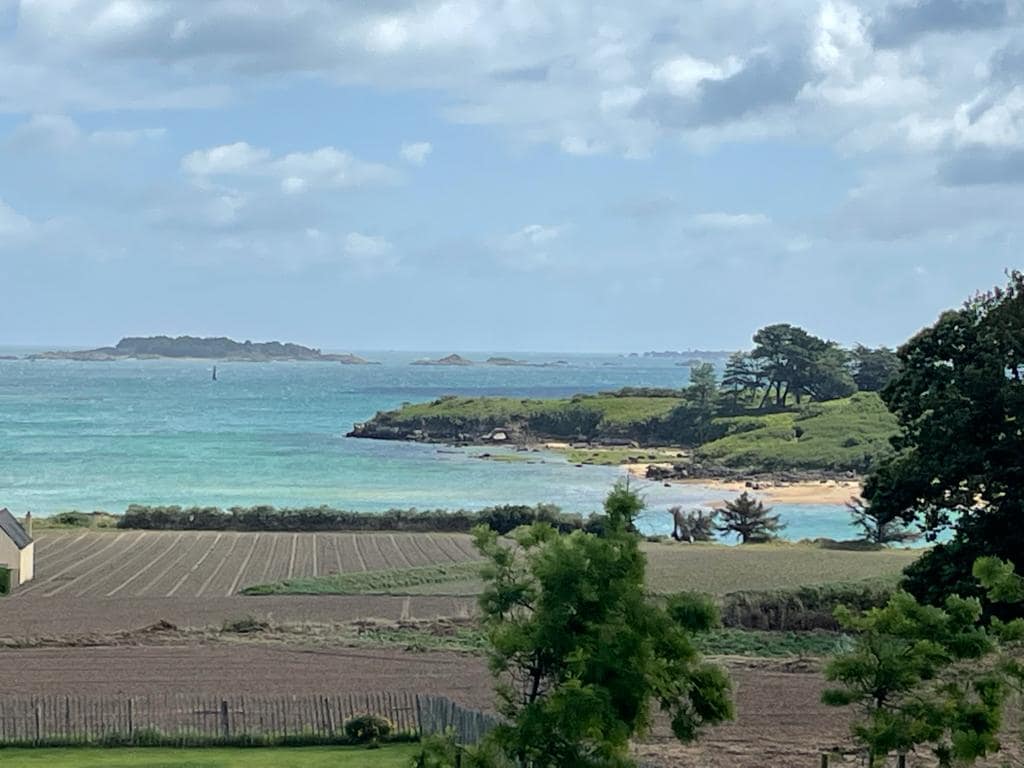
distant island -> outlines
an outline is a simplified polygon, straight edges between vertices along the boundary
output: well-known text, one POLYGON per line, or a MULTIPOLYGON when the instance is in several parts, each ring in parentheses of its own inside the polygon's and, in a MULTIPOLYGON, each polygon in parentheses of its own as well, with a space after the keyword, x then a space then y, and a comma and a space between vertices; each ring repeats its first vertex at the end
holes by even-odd
POLYGON ((457 354, 452 354, 435 360, 431 359, 422 359, 411 362, 411 365, 426 366, 466 366, 473 365, 474 362, 457 354))
POLYGON ((377 364, 353 354, 324 354, 320 350, 292 343, 237 341, 224 337, 203 338, 188 336, 173 337, 163 336, 122 338, 116 346, 86 350, 54 351, 29 355, 28 359, 37 360, 112 361, 122 359, 196 359, 255 362, 286 361, 310 361, 333 362, 350 365, 377 364))

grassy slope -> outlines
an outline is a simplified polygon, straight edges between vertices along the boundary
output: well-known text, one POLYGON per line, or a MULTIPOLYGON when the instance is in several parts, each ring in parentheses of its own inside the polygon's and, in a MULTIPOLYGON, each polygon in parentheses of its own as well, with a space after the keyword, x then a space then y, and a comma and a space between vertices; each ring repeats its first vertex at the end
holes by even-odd
MULTIPOLYGON (((672 543, 643 543, 648 559, 648 585, 653 592, 664 593, 695 591, 718 595, 741 590, 764 590, 834 582, 844 582, 883 577, 895 577, 921 554, 921 550, 848 551, 826 549, 804 544, 758 544, 733 547, 722 545, 683 545, 672 543)), ((376 572, 339 574, 318 578, 296 579, 250 588, 244 592, 251 595, 282 594, 354 594, 365 593, 420 594, 472 594, 479 591, 480 582, 472 578, 480 568, 478 562, 376 572)))
POLYGON ((374 750, 359 748, 214 748, 190 749, 137 748, 0 749, 0 763, 21 768, 176 768, 406 768, 417 750, 417 745, 396 745, 374 750))
POLYGON ((699 458, 734 467, 755 467, 770 470, 831 468, 865 470, 868 458, 883 455, 890 450, 889 438, 897 432, 897 422, 875 393, 858 393, 850 398, 808 405, 799 411, 766 415, 748 415, 719 419, 731 431, 727 436, 702 445, 698 451, 699 458), (798 438, 797 429, 803 430, 798 438))

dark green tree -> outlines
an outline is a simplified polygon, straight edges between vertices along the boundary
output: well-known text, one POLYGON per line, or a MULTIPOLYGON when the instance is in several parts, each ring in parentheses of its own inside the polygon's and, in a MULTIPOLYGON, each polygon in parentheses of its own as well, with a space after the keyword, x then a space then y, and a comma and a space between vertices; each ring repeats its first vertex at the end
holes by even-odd
POLYGON ((814 336, 801 328, 787 324, 776 324, 760 329, 754 336, 755 347, 751 354, 752 359, 761 361, 768 384, 761 402, 762 408, 772 400, 777 407, 785 406, 792 395, 798 405, 806 395, 818 400, 827 400, 846 396, 855 392, 855 385, 847 367, 847 355, 837 344, 814 336))
POLYGON ((722 519, 716 529, 723 534, 735 534, 739 536, 741 543, 754 543, 768 541, 775 538, 778 532, 786 527, 780 521, 780 515, 770 515, 771 508, 766 508, 762 501, 756 500, 745 491, 734 500, 725 502, 724 506, 714 511, 722 519))
POLYGON ((899 372, 901 363, 898 354, 893 350, 884 346, 876 348, 870 348, 858 343, 850 354, 850 367, 854 382, 860 391, 880 391, 892 381, 899 372))
POLYGON ((751 402, 767 384, 763 370, 759 363, 746 352, 738 352, 731 354, 725 367, 721 385, 723 391, 731 401, 734 407, 742 401, 751 402))
POLYGON ((678 596, 661 605, 648 600, 644 583, 645 561, 636 536, 627 532, 628 522, 643 503, 636 493, 619 484, 606 501, 607 530, 602 538, 582 532, 561 536, 550 526, 539 524, 516 531, 514 548, 500 543, 495 532, 481 528, 476 531, 477 545, 487 560, 481 611, 490 646, 490 664, 498 682, 500 709, 509 722, 490 734, 489 743, 528 768, 575 768, 628 766, 628 740, 651 729, 653 702, 668 715, 674 734, 681 740, 695 739, 701 726, 730 719, 729 680, 721 670, 700 660, 692 634, 709 629, 716 620, 715 610, 707 600, 678 596))
POLYGON ((893 596, 886 605, 859 616, 842 607, 835 612, 843 628, 855 632, 854 648, 833 658, 824 671, 827 679, 839 685, 824 692, 823 701, 834 706, 860 705, 860 716, 853 725, 854 736, 867 748, 869 768, 883 763, 891 752, 908 752, 920 745, 930 745, 942 766, 969 764, 999 748, 997 736, 1008 691, 1005 675, 997 668, 987 669, 976 661, 994 652, 997 644, 979 624, 981 609, 979 601, 951 596, 943 608, 921 604, 904 591, 893 596))
MULTIPOLYGON (((880 394, 900 423, 901 432, 894 442, 895 453, 866 478, 864 496, 877 515, 921 524, 931 536, 953 524, 953 540, 935 546, 907 570, 903 586, 920 599, 940 606, 951 593, 987 599, 970 572, 975 559, 986 554, 1008 559, 1020 570, 1024 564, 1024 273, 1012 272, 1007 286, 975 297, 958 310, 945 312, 934 325, 920 332, 899 350, 901 372, 880 394)), ((989 607, 1003 616, 1020 614, 1021 605, 989 607)))

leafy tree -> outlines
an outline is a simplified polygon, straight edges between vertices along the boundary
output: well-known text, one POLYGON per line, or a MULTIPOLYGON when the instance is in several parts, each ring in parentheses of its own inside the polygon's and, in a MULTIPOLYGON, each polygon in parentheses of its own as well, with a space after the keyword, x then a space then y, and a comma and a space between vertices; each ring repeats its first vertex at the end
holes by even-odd
MULTIPOLYGON (((924 601, 940 605, 950 593, 987 599, 970 572, 976 558, 989 554, 1007 559, 1020 569, 1024 564, 1024 273, 1011 272, 1008 285, 975 297, 958 310, 945 312, 934 325, 920 332, 899 350, 902 370, 880 395, 899 421, 901 433, 894 443, 896 451, 866 478, 864 495, 874 511, 888 518, 920 522, 931 536, 956 521, 953 541, 935 546, 907 570, 904 587, 924 601)), ((1002 616, 1019 615, 1023 610, 1019 605, 990 607, 1002 616)))
POLYGON ((920 538, 920 534, 910 530, 898 519, 893 519, 878 513, 861 498, 855 498, 846 504, 852 518, 851 524, 861 529, 861 537, 864 541, 879 545, 895 544, 911 542, 920 538))
POLYGON ((716 512, 707 513, 703 510, 697 509, 684 512, 680 506, 674 506, 667 511, 673 516, 673 528, 672 537, 678 541, 711 541, 714 537, 716 512))
POLYGON ((677 596, 662 607, 647 600, 644 583, 645 561, 636 536, 626 532, 627 523, 643 505, 638 495, 620 483, 606 500, 607 530, 603 538, 578 531, 562 537, 550 526, 539 524, 515 532, 517 547, 504 546, 493 531, 481 528, 476 531, 477 546, 487 559, 481 613, 490 644, 490 666, 497 678, 500 709, 509 722, 490 734, 489 743, 528 768, 574 768, 628 766, 628 740, 651 729, 653 701, 669 715, 673 731, 680 740, 694 739, 702 725, 720 722, 732 716, 728 679, 720 669, 702 662, 692 640, 693 633, 710 629, 717 616, 707 600, 677 596))
POLYGON ((822 701, 833 706, 860 705, 861 716, 853 725, 854 736, 868 749, 868 767, 879 765, 890 752, 907 752, 920 745, 930 745, 942 766, 970 763, 999 748, 998 736, 1007 689, 1002 673, 979 666, 975 661, 995 651, 995 643, 979 623, 981 608, 979 601, 951 596, 943 608, 919 604, 909 593, 899 592, 885 606, 857 616, 841 606, 835 614, 843 627, 857 633, 853 649, 832 659, 825 669, 826 679, 839 685, 824 692, 822 701))
POLYGON ((799 405, 805 395, 821 401, 851 395, 856 389, 847 367, 847 354, 836 344, 812 335, 801 328, 787 324, 774 324, 761 329, 752 337, 756 345, 750 356, 763 364, 767 380, 767 387, 761 403, 762 408, 772 399, 774 389, 774 405, 785 406, 791 395, 799 405))
POLYGON ((713 419, 715 415, 715 404, 718 387, 714 366, 710 363, 700 363, 693 366, 690 371, 690 384, 684 394, 686 399, 692 404, 694 437, 698 443, 706 442, 709 438, 713 419))
POLYGON ((739 536, 742 543, 763 542, 775 538, 777 533, 786 526, 780 522, 780 515, 770 515, 771 508, 766 508, 762 501, 756 500, 745 491, 734 500, 725 502, 723 507, 714 511, 723 521, 716 526, 718 531, 725 534, 733 533, 739 536))
POLYGON ((734 406, 739 404, 740 399, 748 401, 753 399, 767 384, 764 372, 759 362, 745 352, 734 352, 729 358, 725 367, 721 384, 723 390, 728 394, 734 406))
POLYGON ((886 346, 871 348, 858 344, 852 351, 850 357, 850 363, 853 379, 859 391, 880 391, 892 381, 899 372, 901 363, 898 354, 886 346))

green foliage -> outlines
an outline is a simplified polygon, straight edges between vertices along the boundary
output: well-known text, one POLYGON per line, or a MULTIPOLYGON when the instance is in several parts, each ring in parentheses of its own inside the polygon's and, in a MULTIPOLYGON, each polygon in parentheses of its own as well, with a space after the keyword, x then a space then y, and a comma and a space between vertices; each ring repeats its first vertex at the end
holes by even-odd
POLYGON ((847 353, 834 343, 817 337, 798 327, 787 324, 774 324, 761 329, 753 337, 755 346, 750 355, 751 359, 759 362, 767 383, 761 405, 765 405, 774 397, 775 406, 785 406, 791 394, 799 404, 806 395, 818 400, 828 400, 848 396, 857 389, 847 368, 847 353))
POLYGON ((368 745, 378 743, 389 736, 393 730, 391 722, 383 717, 367 713, 352 717, 344 723, 344 732, 351 743, 368 745))
POLYGON ((901 366, 900 359, 896 352, 886 347, 871 348, 858 344, 851 352, 851 365, 853 378, 859 390, 877 392, 885 388, 898 374, 901 366))
POLYGON ((945 596, 966 590, 979 594, 970 572, 976 557, 984 555, 1007 557, 1017 566, 1024 565, 1024 459, 1024 285, 1024 273, 1012 272, 1007 286, 975 297, 958 310, 945 312, 933 326, 920 332, 899 350, 902 369, 881 395, 899 421, 901 435, 894 442, 897 452, 886 460, 866 480, 864 494, 873 509, 886 518, 920 522, 933 534, 956 520, 954 540, 929 552, 908 576, 906 588, 930 603, 941 604, 945 596))
POLYGON ((770 515, 771 508, 766 508, 761 500, 756 500, 745 491, 734 500, 725 502, 724 506, 715 510, 721 521, 716 527, 719 532, 725 534, 736 534, 743 544, 754 542, 764 542, 775 538, 777 533, 786 526, 780 522, 780 515, 770 515))
POLYGON ((668 509, 673 519, 673 525, 672 538, 678 541, 706 542, 714 540, 716 512, 708 512, 700 509, 684 511, 678 505, 668 509))
POLYGON ((857 633, 853 650, 837 655, 825 669, 826 678, 839 685, 824 692, 823 702, 837 706, 858 704, 862 713, 852 728, 855 736, 869 750, 869 766, 892 752, 907 752, 921 745, 930 745, 942 765, 968 764, 1000 747, 997 739, 1007 688, 1000 673, 976 662, 996 649, 991 637, 979 624, 982 610, 979 601, 950 596, 943 608, 919 604, 909 593, 897 592, 885 606, 858 615, 846 608, 837 609, 836 616, 844 627, 857 633))
POLYGON ((820 469, 866 471, 881 457, 891 453, 890 440, 897 433, 897 422, 875 393, 858 393, 849 398, 808 405, 800 410, 778 413, 716 418, 716 423, 726 434, 703 445, 697 451, 698 459, 730 467, 772 471, 792 469, 820 469))
POLYGON ((561 537, 551 527, 539 524, 516 532, 517 547, 502 546, 493 530, 478 529, 477 545, 488 560, 484 573, 486 586, 480 602, 484 626, 491 644, 490 665, 498 681, 499 708, 509 721, 489 737, 507 755, 536 768, 631 765, 626 754, 630 738, 650 730, 652 699, 669 715, 675 735, 684 741, 695 738, 700 726, 730 718, 729 681, 719 669, 701 662, 692 638, 692 627, 708 626, 710 619, 694 601, 681 598, 674 604, 675 615, 647 600, 644 587, 645 560, 636 536, 626 532, 627 523, 643 505, 641 499, 623 486, 616 486, 605 505, 609 523, 603 538, 578 531, 561 537))
POLYGON ((859 612, 884 606, 895 592, 896 578, 888 579, 875 579, 857 582, 840 582, 815 585, 804 585, 787 589, 763 590, 746 590, 727 593, 720 599, 721 622, 727 627, 779 631, 836 630, 842 628, 834 613, 840 605, 859 612))
POLYGON ((419 532, 469 532, 481 524, 493 527, 502 534, 515 527, 534 522, 548 522, 563 531, 581 529, 585 523, 580 516, 561 513, 556 505, 540 504, 533 507, 525 505, 504 505, 486 508, 479 511, 412 510, 391 510, 381 513, 352 512, 324 506, 292 509, 263 505, 246 508, 236 507, 225 510, 214 507, 195 507, 131 505, 117 523, 118 528, 160 530, 305 531, 394 531, 419 532))
POLYGON ((463 581, 480 578, 481 564, 477 562, 459 563, 441 564, 393 570, 337 573, 324 576, 287 579, 277 582, 251 586, 242 590, 242 594, 258 596, 292 594, 304 594, 311 595, 384 593, 421 585, 463 581))

